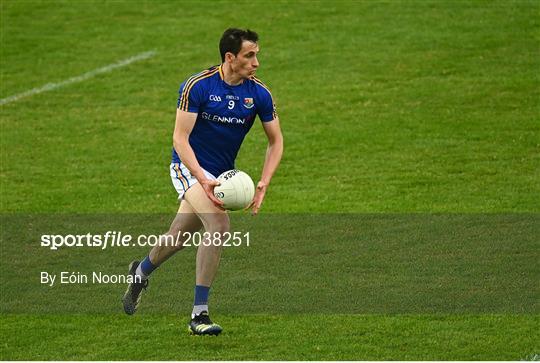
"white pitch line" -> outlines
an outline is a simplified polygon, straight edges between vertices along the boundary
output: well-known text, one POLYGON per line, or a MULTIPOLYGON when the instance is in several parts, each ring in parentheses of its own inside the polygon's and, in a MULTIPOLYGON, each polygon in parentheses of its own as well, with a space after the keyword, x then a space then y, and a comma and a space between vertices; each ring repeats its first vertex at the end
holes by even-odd
POLYGON ((74 83, 81 82, 102 73, 106 73, 118 68, 123 67, 135 62, 153 57, 158 52, 154 51, 148 51, 134 56, 106 66, 90 71, 79 76, 73 77, 61 82, 55 83, 48 83, 41 87, 32 89, 6 98, 0 99, 0 105, 2 105, 17 101, 24 98, 44 92, 49 91, 74 83))

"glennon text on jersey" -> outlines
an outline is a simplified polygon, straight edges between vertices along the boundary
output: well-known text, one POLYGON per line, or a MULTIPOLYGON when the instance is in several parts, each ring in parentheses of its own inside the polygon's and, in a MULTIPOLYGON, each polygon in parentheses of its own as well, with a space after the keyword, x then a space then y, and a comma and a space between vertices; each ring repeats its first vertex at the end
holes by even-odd
POLYGON ((201 118, 211 121, 216 122, 226 123, 233 124, 245 124, 246 120, 245 118, 229 117, 221 116, 217 115, 213 115, 206 112, 202 112, 201 114, 201 118))

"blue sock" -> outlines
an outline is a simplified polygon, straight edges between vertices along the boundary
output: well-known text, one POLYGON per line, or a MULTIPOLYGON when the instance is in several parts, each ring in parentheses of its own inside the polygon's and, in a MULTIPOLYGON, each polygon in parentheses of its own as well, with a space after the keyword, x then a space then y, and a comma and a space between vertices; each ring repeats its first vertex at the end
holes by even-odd
POLYGON ((210 288, 205 286, 200 285, 196 285, 195 290, 194 306, 199 305, 207 305, 208 303, 208 299, 210 288))
POLYGON ((141 262, 140 267, 142 272, 145 276, 149 276, 158 266, 154 265, 150 260, 149 256, 148 256, 141 262))

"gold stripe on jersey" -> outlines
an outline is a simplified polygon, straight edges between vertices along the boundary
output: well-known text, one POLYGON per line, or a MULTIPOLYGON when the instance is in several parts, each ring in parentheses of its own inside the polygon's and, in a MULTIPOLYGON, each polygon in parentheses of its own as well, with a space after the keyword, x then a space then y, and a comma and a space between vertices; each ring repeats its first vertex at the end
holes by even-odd
POLYGON ((180 109, 184 110, 185 106, 186 100, 188 97, 188 90, 193 82, 199 78, 213 71, 215 67, 213 67, 213 68, 205 70, 189 78, 186 82, 184 88, 182 92, 180 104, 180 109))
POLYGON ((219 70, 216 66, 199 73, 189 78, 184 87, 181 97, 180 104, 179 108, 182 110, 187 111, 187 106, 189 99, 189 93, 193 85, 200 80, 214 74, 219 70))
POLYGON ((190 82, 196 78, 206 74, 212 71, 217 67, 215 66, 208 69, 206 69, 194 75, 189 78, 188 79, 185 84, 184 91, 190 82))
POLYGON ((221 79, 224 80, 224 76, 223 72, 222 65, 219 66, 219 71, 221 79))
POLYGON ((185 82, 184 88, 182 91, 181 98, 180 96, 181 104, 184 99, 185 92, 188 86, 191 82, 194 79, 198 77, 208 73, 210 70, 207 69, 192 76, 185 82))
POLYGON ((254 76, 252 76, 251 79, 264 88, 269 92, 272 97, 272 94, 269 88, 260 80, 254 76))
POLYGON ((187 91, 185 99, 185 102, 183 110, 186 111, 188 111, 189 101, 189 93, 194 85, 201 80, 212 76, 219 72, 218 71, 216 68, 216 70, 202 76, 194 80, 193 81, 190 85, 188 90, 187 91))
POLYGON ((276 119, 277 117, 277 113, 275 107, 275 103, 274 103, 272 94, 269 88, 260 80, 254 76, 252 76, 251 79, 257 84, 261 86, 268 91, 271 97, 272 101, 273 110, 272 115, 273 113, 273 118, 276 119))

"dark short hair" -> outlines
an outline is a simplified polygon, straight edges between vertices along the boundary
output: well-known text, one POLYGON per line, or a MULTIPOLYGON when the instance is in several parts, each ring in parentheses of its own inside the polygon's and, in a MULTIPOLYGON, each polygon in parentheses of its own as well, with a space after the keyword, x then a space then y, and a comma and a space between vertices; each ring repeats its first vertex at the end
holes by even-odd
POLYGON ((235 28, 228 28, 223 34, 220 40, 219 46, 222 62, 224 62, 226 53, 229 52, 233 53, 236 56, 242 48, 242 41, 250 41, 256 43, 258 40, 258 34, 248 29, 244 30, 235 28))

